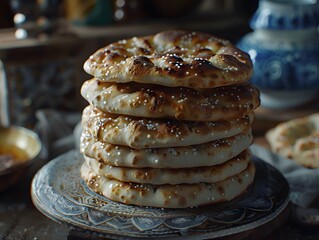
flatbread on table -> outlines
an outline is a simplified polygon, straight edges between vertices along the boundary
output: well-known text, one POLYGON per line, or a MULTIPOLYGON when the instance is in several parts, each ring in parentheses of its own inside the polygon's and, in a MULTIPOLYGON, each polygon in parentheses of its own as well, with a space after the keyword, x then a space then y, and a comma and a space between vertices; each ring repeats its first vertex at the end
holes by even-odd
POLYGON ((306 167, 311 168, 319 168, 319 132, 318 132, 306 137, 297 140, 293 148, 293 159, 300 164, 306 167))
POLYGON ((281 155, 287 158, 292 159, 302 165, 306 167, 313 168, 319 168, 319 113, 317 113, 304 117, 290 120, 279 124, 274 128, 270 130, 266 133, 266 137, 271 147, 272 151, 281 155))

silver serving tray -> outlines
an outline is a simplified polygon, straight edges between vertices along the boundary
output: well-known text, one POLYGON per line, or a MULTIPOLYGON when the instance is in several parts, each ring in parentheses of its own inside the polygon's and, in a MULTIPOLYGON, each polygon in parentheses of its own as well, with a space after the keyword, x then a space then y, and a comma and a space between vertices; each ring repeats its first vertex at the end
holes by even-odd
POLYGON ((289 186, 284 177, 274 168, 260 159, 253 157, 256 168, 256 175, 254 183, 244 195, 237 199, 226 203, 216 205, 182 209, 167 209, 133 206, 115 202, 97 194, 89 189, 80 177, 80 167, 84 160, 81 154, 75 150, 62 155, 51 161, 38 171, 33 180, 31 190, 31 194, 34 205, 46 216, 58 222, 63 223, 76 230, 91 234, 98 237, 105 237, 115 239, 158 239, 164 237, 168 239, 196 239, 225 237, 253 229, 274 219, 285 209, 289 201, 289 186))

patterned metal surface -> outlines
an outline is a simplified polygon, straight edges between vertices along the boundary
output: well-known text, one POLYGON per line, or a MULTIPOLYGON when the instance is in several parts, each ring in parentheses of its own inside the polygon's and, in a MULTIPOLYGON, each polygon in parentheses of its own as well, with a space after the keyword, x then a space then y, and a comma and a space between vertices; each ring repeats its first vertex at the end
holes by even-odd
POLYGON ((40 170, 33 179, 31 195, 35 206, 44 214, 55 221, 67 224, 71 228, 90 233, 96 236, 108 237, 116 239, 135 238, 150 238, 157 239, 162 237, 187 239, 212 238, 226 236, 246 231, 264 224, 275 218, 286 206, 288 202, 289 188, 287 182, 277 170, 257 158, 252 159, 256 166, 256 178, 254 184, 244 196, 233 201, 218 205, 183 209, 170 209, 150 208, 126 205, 112 201, 91 191, 80 178, 80 166, 84 160, 78 151, 71 151, 51 161, 40 170))

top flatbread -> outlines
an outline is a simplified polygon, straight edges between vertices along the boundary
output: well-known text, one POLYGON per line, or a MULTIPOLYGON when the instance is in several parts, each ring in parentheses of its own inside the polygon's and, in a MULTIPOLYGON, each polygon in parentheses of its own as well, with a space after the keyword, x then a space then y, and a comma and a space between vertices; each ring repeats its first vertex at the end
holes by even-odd
POLYGON ((252 63, 248 54, 238 49, 229 42, 215 37, 209 34, 197 32, 179 31, 165 31, 152 36, 136 37, 130 39, 118 41, 100 49, 93 54, 84 64, 84 70, 102 81, 111 82, 129 82, 133 81, 143 83, 149 83, 173 87, 180 86, 195 88, 210 88, 247 82, 252 74, 252 63))

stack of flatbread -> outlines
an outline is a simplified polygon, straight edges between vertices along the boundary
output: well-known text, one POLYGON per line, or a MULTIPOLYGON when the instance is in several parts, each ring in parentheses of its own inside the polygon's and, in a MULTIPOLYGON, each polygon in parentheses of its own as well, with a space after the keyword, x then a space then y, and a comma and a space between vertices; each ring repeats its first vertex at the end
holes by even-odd
POLYGON ((204 33, 180 31, 166 31, 155 35, 124 40, 109 45, 95 52, 84 64, 85 71, 95 77, 83 83, 81 94, 90 103, 83 111, 82 120, 83 132, 81 138, 81 151, 84 156, 85 161, 81 168, 81 176, 92 190, 112 200, 127 204, 166 208, 185 208, 228 201, 244 193, 253 180, 255 171, 248 148, 252 142, 251 126, 254 116, 253 111, 259 104, 259 91, 247 82, 252 73, 252 65, 249 55, 236 48, 229 42, 204 33))

